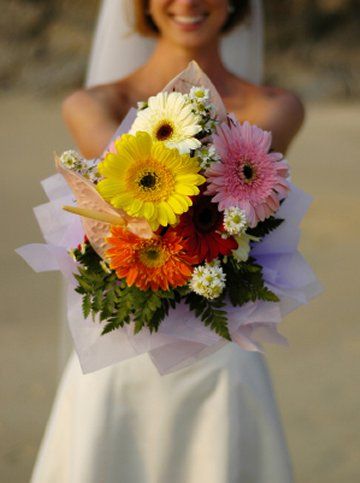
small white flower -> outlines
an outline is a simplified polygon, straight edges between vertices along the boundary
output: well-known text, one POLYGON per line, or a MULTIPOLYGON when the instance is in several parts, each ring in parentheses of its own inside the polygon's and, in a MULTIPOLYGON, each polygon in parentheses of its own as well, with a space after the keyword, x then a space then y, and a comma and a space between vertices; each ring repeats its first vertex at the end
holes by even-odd
POLYGON ((74 169, 73 168, 78 165, 81 165, 82 161, 80 155, 74 150, 66 150, 60 157, 60 161, 62 165, 70 169, 74 169))
POLYGON ((218 121, 215 119, 211 118, 205 123, 204 128, 207 132, 209 132, 213 133, 215 130, 218 124, 218 121))
POLYGON ((100 176, 98 172, 98 160, 94 159, 90 160, 83 158, 74 150, 67 150, 61 155, 60 160, 61 164, 66 168, 71 170, 81 175, 85 178, 95 183, 99 180, 100 176))
POLYGON ((204 145, 194 153, 199 159, 201 168, 204 169, 209 168, 210 164, 216 162, 220 160, 218 153, 217 153, 213 144, 209 144, 211 145, 204 145))
POLYGON ((202 87, 197 86, 193 86, 190 90, 189 95, 190 99, 202 102, 203 103, 209 100, 210 96, 209 89, 202 87))
POLYGON ((225 286, 225 282, 226 278, 218 259, 211 262, 195 268, 190 283, 190 288, 196 293, 208 299, 214 299, 220 296, 225 286))
POLYGON ((233 206, 225 209, 224 212, 224 227, 227 233, 231 235, 240 235, 244 233, 247 227, 247 221, 245 213, 243 210, 237 207, 233 206))

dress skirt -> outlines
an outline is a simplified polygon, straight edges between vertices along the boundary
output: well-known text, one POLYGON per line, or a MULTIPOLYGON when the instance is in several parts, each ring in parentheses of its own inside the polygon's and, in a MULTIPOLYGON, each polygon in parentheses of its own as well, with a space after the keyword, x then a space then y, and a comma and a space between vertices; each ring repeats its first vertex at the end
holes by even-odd
POLYGON ((265 361, 261 353, 247 352, 230 342, 214 353, 185 368, 164 376, 160 376, 147 353, 91 374, 83 375, 75 353, 70 357, 62 377, 33 472, 31 483, 292 483, 291 466, 265 361))

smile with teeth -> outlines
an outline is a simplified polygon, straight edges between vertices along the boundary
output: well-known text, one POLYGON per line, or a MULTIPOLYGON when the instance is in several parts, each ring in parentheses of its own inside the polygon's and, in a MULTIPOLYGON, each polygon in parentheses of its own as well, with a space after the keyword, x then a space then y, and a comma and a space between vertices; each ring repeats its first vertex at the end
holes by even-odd
POLYGON ((174 15, 173 18, 176 22, 187 25, 190 25, 197 24, 203 21, 206 17, 205 15, 189 16, 184 16, 174 15))

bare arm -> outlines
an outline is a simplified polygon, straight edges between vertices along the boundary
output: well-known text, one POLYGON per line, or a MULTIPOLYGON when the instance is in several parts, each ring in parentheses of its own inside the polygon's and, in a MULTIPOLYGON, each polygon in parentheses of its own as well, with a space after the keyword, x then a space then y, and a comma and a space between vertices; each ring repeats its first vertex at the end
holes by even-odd
POLYGON ((115 118, 111 110, 109 101, 101 91, 97 89, 90 89, 77 91, 65 99, 62 106, 62 112, 64 120, 76 144, 82 155, 89 159, 97 157, 101 154, 109 142, 119 123, 115 118))
POLYGON ((291 142, 300 129, 303 123, 305 115, 303 104, 297 96, 290 92, 278 89, 274 97, 269 100, 269 108, 267 114, 267 118, 264 122, 264 127, 272 131, 273 137, 273 148, 285 154, 291 142))

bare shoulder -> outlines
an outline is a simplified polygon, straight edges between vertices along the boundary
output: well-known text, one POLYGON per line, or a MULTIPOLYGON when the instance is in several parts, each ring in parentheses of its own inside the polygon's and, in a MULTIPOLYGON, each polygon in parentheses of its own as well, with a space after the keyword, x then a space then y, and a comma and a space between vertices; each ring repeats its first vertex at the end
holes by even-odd
POLYGON ((264 107, 262 113, 262 122, 265 129, 269 129, 273 134, 274 148, 279 150, 284 153, 289 145, 300 129, 304 121, 305 113, 303 104, 299 97, 294 93, 285 89, 270 87, 262 87, 259 92, 260 102, 262 102, 264 107))
POLYGON ((116 118, 119 114, 119 108, 122 104, 125 96, 119 84, 107 84, 90 88, 77 90, 65 98, 62 104, 62 111, 64 116, 65 122, 69 119, 80 114, 85 115, 95 113, 101 113, 106 116, 116 118))
POLYGON ((267 102, 269 109, 269 114, 273 119, 283 118, 292 125, 300 127, 303 123, 305 112, 303 103, 297 95, 291 91, 279 88, 269 87, 262 87, 264 97, 267 102))
POLYGON ((235 93, 230 103, 230 107, 241 121, 247 120, 257 125, 263 129, 271 131, 273 136, 273 147, 281 152, 285 152, 292 140, 300 129, 304 119, 304 108, 302 103, 298 96, 290 91, 284 89, 266 86, 258 86, 237 78, 235 93))
POLYGON ((118 84, 109 84, 86 89, 81 89, 74 92, 65 98, 62 104, 62 113, 64 121, 82 154, 87 157, 95 157, 99 155, 106 146, 117 127, 126 110, 126 100, 122 90, 118 84))

